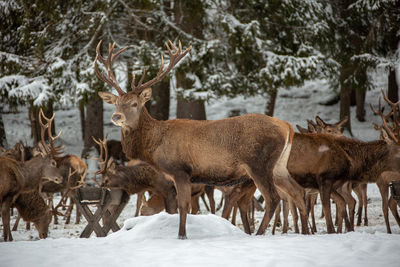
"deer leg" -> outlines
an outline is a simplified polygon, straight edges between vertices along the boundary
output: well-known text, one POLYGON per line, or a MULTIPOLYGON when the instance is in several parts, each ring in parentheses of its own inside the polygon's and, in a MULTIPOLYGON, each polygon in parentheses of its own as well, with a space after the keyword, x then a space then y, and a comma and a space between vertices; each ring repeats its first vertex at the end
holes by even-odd
POLYGON ((356 201, 353 197, 351 193, 352 191, 352 184, 349 182, 348 182, 344 184, 344 185, 340 194, 344 199, 346 203, 348 206, 349 211, 350 227, 350 231, 354 231, 354 223, 355 211, 356 201))
POLYGON ((378 180, 376 184, 377 184, 378 187, 381 194, 382 200, 382 209, 384 216, 386 226, 387 230, 387 233, 392 234, 389 222, 388 211, 388 186, 384 183, 382 181, 378 180))
POLYGON ((307 207, 308 213, 312 214, 311 215, 312 221, 312 231, 313 233, 317 232, 315 218, 314 208, 317 200, 318 194, 308 193, 306 194, 307 202, 307 207))
POLYGON ((273 225, 272 230, 272 235, 275 235, 276 225, 277 227, 278 222, 280 219, 281 207, 281 203, 279 202, 275 211, 275 216, 273 225))
POLYGON ((18 216, 16 220, 12 229, 12 231, 17 231, 20 219, 21 219, 21 215, 19 213, 18 216))
POLYGON ((239 208, 240 214, 244 229, 245 233, 249 234, 250 235, 251 234, 251 230, 250 225, 248 218, 248 212, 249 208, 254 192, 254 191, 244 194, 242 197, 238 202, 238 206, 239 208))
POLYGON ((216 209, 218 211, 222 208, 224 201, 225 196, 226 195, 222 194, 220 201, 216 209))
POLYGON ((4 241, 13 241, 13 240, 10 228, 10 210, 12 203, 13 197, 8 196, 4 198, 3 199, 1 209, 1 214, 3 225, 3 233, 4 241))
POLYGON ((300 215, 302 226, 302 234, 309 234, 308 221, 308 215, 305 203, 305 192, 304 188, 299 185, 294 179, 289 176, 285 177, 279 176, 278 177, 274 177, 274 181, 277 187, 287 194, 299 209, 300 211, 300 215))
MULTIPOLYGON (((298 219, 298 215, 297 211, 296 206, 292 200, 289 200, 288 202, 290 211, 292 215, 293 223, 295 229, 295 233, 299 233, 298 219)), ((288 216, 289 215, 285 216, 288 217, 288 216)))
POLYGON ((231 223, 236 226, 236 219, 238 207, 238 206, 237 202, 233 207, 232 216, 231 223))
POLYGON ((207 211, 210 211, 210 207, 208 205, 206 200, 205 199, 205 193, 204 193, 200 195, 200 199, 201 198, 204 205, 207 211))
POLYGON ((397 204, 395 200, 394 200, 392 196, 389 199, 388 204, 393 216, 394 216, 395 219, 398 225, 400 226, 400 219, 397 209, 397 204))
POLYGON ((336 232, 333 224, 331 212, 330 199, 332 184, 329 182, 325 182, 324 184, 320 184, 319 187, 322 206, 325 217, 327 228, 328 233, 334 233, 336 232))
POLYGON ((254 181, 257 187, 260 191, 264 198, 265 202, 265 210, 263 218, 261 222, 258 230, 256 234, 260 235, 264 234, 267 227, 271 219, 275 212, 277 206, 280 200, 280 198, 272 182, 269 182, 267 178, 266 180, 261 180, 264 182, 258 182, 254 181))
POLYGON ((179 216, 180 216, 179 227, 178 238, 181 239, 187 239, 186 232, 186 224, 187 214, 190 208, 191 198, 191 186, 189 180, 190 180, 186 173, 179 173, 174 177, 177 193, 178 202, 179 216))
POLYGON ((357 217, 357 221, 356 225, 359 226, 361 225, 362 218, 363 202, 363 198, 362 193, 361 184, 359 184, 353 188, 353 190, 357 196, 358 202, 357 217))
POLYGON ((338 227, 337 231, 338 233, 342 233, 342 231, 343 219, 344 219, 347 232, 348 231, 352 231, 352 230, 349 219, 347 214, 346 207, 346 203, 343 197, 338 193, 334 190, 331 193, 331 195, 335 202, 337 206, 338 222, 338 227))
POLYGON ((367 209, 368 205, 367 192, 367 184, 362 184, 361 187, 363 201, 364 213, 364 226, 368 226, 368 222, 367 209))
POLYGON ((289 201, 287 200, 283 200, 283 218, 283 224, 282 233, 285 234, 288 232, 289 225, 288 221, 289 209, 289 201))
POLYGON ((214 188, 215 187, 211 186, 206 185, 205 188, 205 192, 209 200, 210 206, 210 210, 212 214, 215 214, 215 207, 214 192, 214 188))
POLYGON ((137 193, 136 209, 134 217, 140 216, 139 215, 140 209, 142 205, 142 203, 144 196, 144 191, 137 193))
POLYGON ((199 200, 200 196, 196 196, 191 198, 191 214, 195 214, 199 213, 200 209, 199 200))

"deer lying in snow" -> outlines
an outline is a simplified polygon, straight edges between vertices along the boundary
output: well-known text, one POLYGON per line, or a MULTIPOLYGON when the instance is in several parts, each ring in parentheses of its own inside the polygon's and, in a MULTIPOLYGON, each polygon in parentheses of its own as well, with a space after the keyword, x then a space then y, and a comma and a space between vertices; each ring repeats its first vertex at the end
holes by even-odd
POLYGON ((250 177, 262 194, 266 202, 266 210, 260 228, 267 226, 279 201, 275 186, 279 186, 293 198, 301 212, 302 228, 302 233, 308 233, 306 209, 302 189, 289 175, 286 167, 294 131, 290 124, 279 119, 259 114, 249 114, 216 121, 198 121, 182 119, 163 121, 157 121, 150 116, 144 105, 151 97, 152 91, 151 86, 163 79, 178 62, 189 52, 191 47, 183 51, 180 44, 177 48, 170 42, 173 52, 167 43, 169 58, 169 66, 164 70, 163 59, 157 76, 144 84, 145 72, 136 86, 134 78, 131 84, 132 90, 128 94, 119 87, 111 66, 115 60, 127 47, 122 49, 114 54, 114 45, 109 45, 108 59, 103 58, 100 51, 101 41, 96 50, 97 54, 94 64, 96 76, 116 89, 119 95, 103 92, 99 92, 100 97, 108 103, 116 106, 116 110, 112 116, 112 122, 122 128, 122 146, 127 158, 137 158, 147 162, 163 172, 172 176, 176 185, 180 218, 178 237, 182 239, 186 239, 186 218, 191 198, 191 182, 213 185, 231 185, 241 183, 244 177, 250 177), (99 71, 97 63, 99 61, 106 66, 107 76, 99 71))
POLYGON ((14 203, 14 204, 18 211, 18 214, 22 217, 24 221, 28 222, 32 222, 36 228, 39 234, 39 238, 47 238, 48 234, 48 228, 52 218, 52 213, 42 197, 37 190, 34 191, 20 194, 14 203))
POLYGON ((93 138, 96 143, 100 146, 100 170, 96 173, 102 175, 102 187, 121 189, 125 191, 129 194, 133 194, 149 190, 163 197, 165 208, 168 213, 176 213, 176 191, 173 182, 167 179, 165 175, 150 165, 144 162, 136 160, 125 166, 119 166, 113 159, 108 157, 107 142, 106 138, 103 141, 93 138))

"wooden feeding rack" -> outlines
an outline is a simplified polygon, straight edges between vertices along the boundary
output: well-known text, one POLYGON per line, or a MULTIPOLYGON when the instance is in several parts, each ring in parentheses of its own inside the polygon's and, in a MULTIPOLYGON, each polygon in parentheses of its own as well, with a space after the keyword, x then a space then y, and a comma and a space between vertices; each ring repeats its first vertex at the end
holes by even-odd
POLYGON ((88 238, 91 234, 94 231, 98 237, 105 237, 111 229, 115 232, 120 229, 116 221, 122 211, 129 201, 129 196, 125 191, 118 189, 110 189, 95 187, 83 187, 72 191, 71 196, 78 209, 79 209, 86 219, 88 223, 87 225, 80 235, 81 238, 88 238), (96 205, 97 209, 93 214, 88 205, 96 205), (103 226, 101 226, 99 222, 103 217, 103 226))

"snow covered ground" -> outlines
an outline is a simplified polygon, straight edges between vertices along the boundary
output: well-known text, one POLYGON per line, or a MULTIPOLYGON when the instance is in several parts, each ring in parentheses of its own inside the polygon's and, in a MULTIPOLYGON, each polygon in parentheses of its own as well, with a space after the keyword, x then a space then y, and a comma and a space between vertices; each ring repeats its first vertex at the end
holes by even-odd
MULTIPOLYGON (((171 215, 164 213, 148 217, 133 218, 137 196, 131 196, 131 200, 117 221, 124 228, 104 238, 78 239, 79 235, 87 223, 84 218, 79 225, 72 224, 66 225, 62 219, 59 225, 51 224, 49 238, 45 240, 37 240, 36 230, 25 231, 25 224, 21 223, 17 232, 13 232, 14 242, 0 244, 0 266, 72 266, 76 265, 91 266, 230 266, 400 266, 400 230, 391 215, 390 217, 393 235, 386 234, 381 208, 381 199, 376 185, 369 185, 368 192, 369 204, 368 208, 369 226, 356 227, 355 232, 329 235, 325 233, 325 220, 317 218, 318 234, 306 236, 296 234, 291 230, 288 234, 282 235, 279 230, 274 237, 268 232, 263 236, 249 236, 243 233, 240 218, 236 227, 220 217, 221 210, 215 215, 210 215, 201 202, 201 215, 189 215, 187 225, 188 240, 177 240, 179 215, 171 215)), ((306 119, 311 119, 318 115, 330 122, 337 122, 339 115, 338 105, 328 107, 317 104, 329 96, 326 81, 307 82, 302 88, 280 91, 276 106, 275 116, 291 123, 305 126, 306 119)), ((56 127, 63 130, 61 139, 68 153, 80 155, 83 144, 79 140, 79 115, 77 109, 56 111, 56 127)), ((263 112, 266 99, 259 97, 244 98, 238 97, 234 99, 224 99, 212 100, 207 103, 207 119, 217 119, 225 117, 231 108, 244 108, 249 112, 263 112)), ((21 113, 3 115, 8 140, 12 145, 19 140, 29 140, 29 122, 25 108, 21 113)), ((379 122, 378 117, 373 117, 369 108, 367 108, 367 122, 361 123, 354 119, 354 109, 352 124, 355 137, 364 140, 375 140, 379 134, 372 128, 371 121, 379 122)), ((378 74, 375 80, 376 89, 367 93, 366 108, 370 103, 376 107, 380 88, 386 88, 385 77, 378 74)), ((105 122, 106 126, 105 133, 109 133, 110 138, 119 139, 119 128, 112 126, 109 121, 112 111, 112 106, 106 106, 105 122)), ((256 212, 256 229, 264 213, 256 212)), ((316 208, 316 215, 320 214, 321 207, 319 203, 316 208)), ((221 194, 216 191, 216 202, 221 198, 221 194)), ((175 105, 173 101, 171 108, 173 119, 175 105)), ((15 214, 12 218, 12 225, 16 218, 15 214)))

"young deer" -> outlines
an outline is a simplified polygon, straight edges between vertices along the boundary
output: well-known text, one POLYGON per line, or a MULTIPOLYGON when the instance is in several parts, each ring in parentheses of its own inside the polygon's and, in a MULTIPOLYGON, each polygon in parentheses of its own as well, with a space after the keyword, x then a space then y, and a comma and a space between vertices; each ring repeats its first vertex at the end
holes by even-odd
POLYGON ((164 199, 165 210, 169 213, 176 213, 176 191, 173 182, 167 179, 164 174, 158 171, 150 165, 144 162, 136 161, 134 165, 122 166, 117 165, 113 158, 108 158, 107 142, 105 138, 103 141, 92 138, 100 147, 100 153, 99 160, 103 160, 100 163, 100 169, 96 174, 102 174, 102 187, 121 189, 125 191, 129 194, 134 194, 148 190, 154 192, 159 195, 164 199))
POLYGON ((213 185, 233 185, 241 182, 244 176, 251 177, 264 197, 267 207, 261 224, 262 228, 267 226, 280 199, 274 185, 278 185, 293 198, 301 212, 302 226, 303 233, 308 233, 306 209, 302 189, 289 175, 286 167, 294 131, 290 124, 279 119, 259 114, 249 114, 216 121, 200 121, 181 119, 162 121, 158 121, 152 118, 145 107, 145 103, 150 100, 152 92, 151 86, 163 79, 178 62, 190 51, 191 47, 182 52, 181 43, 177 48, 170 42, 174 51, 166 44, 170 59, 168 67, 164 70, 163 58, 161 57, 161 67, 156 77, 143 84, 145 72, 136 86, 134 77, 131 84, 132 91, 126 93, 119 87, 112 69, 112 65, 115 60, 127 47, 122 49, 114 54, 114 45, 109 45, 108 59, 102 58, 100 50, 101 42, 99 42, 94 66, 97 77, 116 89, 119 95, 103 92, 99 92, 100 97, 109 104, 115 105, 116 109, 111 119, 114 124, 122 128, 122 146, 127 158, 138 158, 151 164, 160 170, 172 176, 176 185, 180 218, 178 237, 182 239, 186 239, 186 218, 190 206, 191 192, 191 182, 213 185), (97 60, 106 66, 108 76, 98 70, 97 60))
POLYGON ((18 214, 22 217, 24 221, 28 222, 32 222, 35 226, 39 234, 39 238, 43 239, 48 237, 48 228, 52 218, 52 213, 42 197, 37 190, 27 193, 21 193, 14 203, 14 204, 18 211, 18 214))

